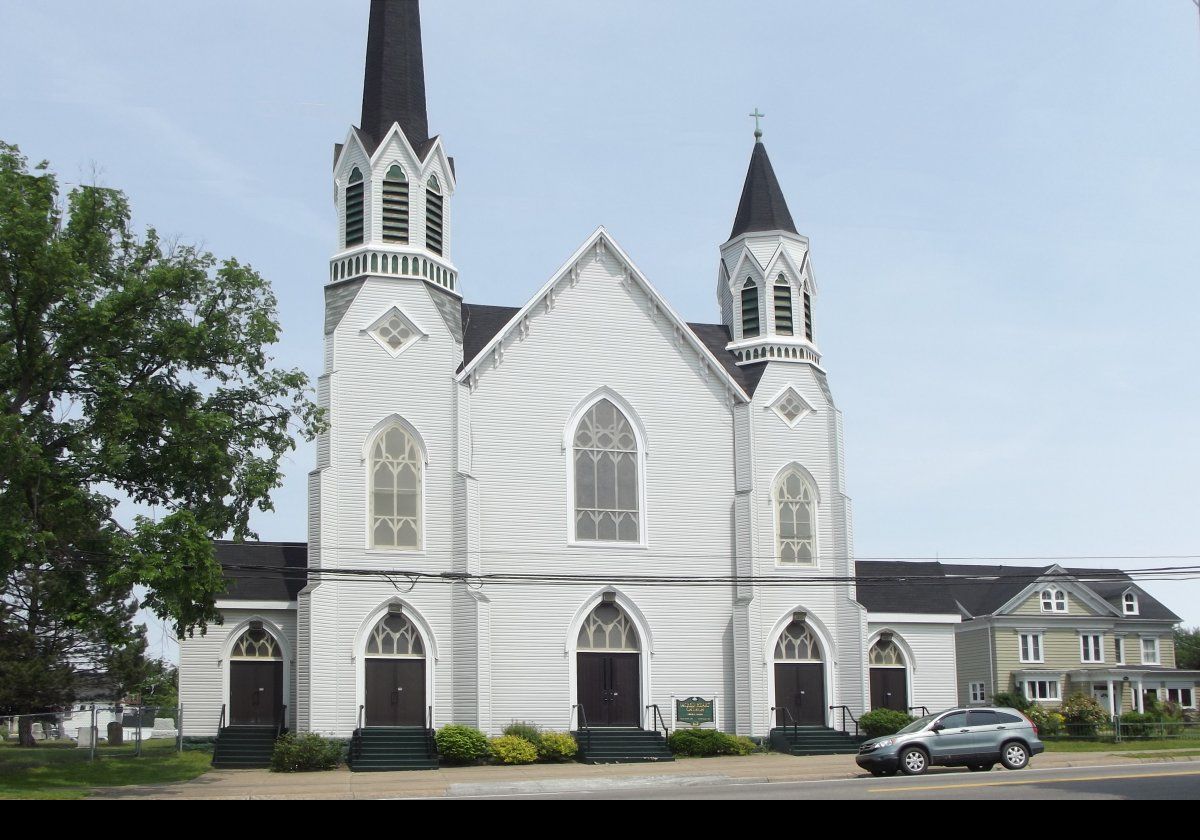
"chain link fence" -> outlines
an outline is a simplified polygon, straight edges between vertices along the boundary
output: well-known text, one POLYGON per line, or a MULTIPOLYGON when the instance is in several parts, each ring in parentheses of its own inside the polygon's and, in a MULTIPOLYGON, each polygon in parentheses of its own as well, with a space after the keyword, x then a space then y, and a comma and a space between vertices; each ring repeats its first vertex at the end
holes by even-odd
POLYGON ((19 746, 23 735, 40 747, 86 751, 91 760, 109 757, 139 757, 152 752, 181 751, 186 747, 182 736, 183 708, 105 705, 76 705, 69 710, 0 717, 0 740, 7 746, 19 746))

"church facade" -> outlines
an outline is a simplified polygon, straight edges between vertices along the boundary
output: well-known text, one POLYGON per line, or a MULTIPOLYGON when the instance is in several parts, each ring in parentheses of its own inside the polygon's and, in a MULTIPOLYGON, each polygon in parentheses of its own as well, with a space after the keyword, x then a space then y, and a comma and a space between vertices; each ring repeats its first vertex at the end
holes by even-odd
POLYGON ((455 166, 442 137, 429 136, 417 0, 374 0, 371 8, 362 121, 336 148, 333 176, 339 246, 328 267, 323 324, 324 364, 317 395, 330 420, 310 476, 307 543, 217 545, 231 587, 218 603, 225 623, 181 644, 181 692, 187 735, 213 735, 221 723, 272 723, 344 738, 360 727, 471 724, 493 734, 514 720, 554 729, 609 726, 654 728, 660 714, 673 728, 674 699, 713 699, 717 728, 755 737, 789 722, 837 727, 875 706, 940 708, 955 704, 955 604, 896 584, 896 568, 875 568, 879 586, 855 585, 869 564, 855 564, 840 418, 816 340, 817 286, 807 238, 798 232, 758 131, 731 233, 715 257, 717 324, 685 323, 605 228, 595 230, 521 308, 468 304, 469 282, 455 265, 455 166))

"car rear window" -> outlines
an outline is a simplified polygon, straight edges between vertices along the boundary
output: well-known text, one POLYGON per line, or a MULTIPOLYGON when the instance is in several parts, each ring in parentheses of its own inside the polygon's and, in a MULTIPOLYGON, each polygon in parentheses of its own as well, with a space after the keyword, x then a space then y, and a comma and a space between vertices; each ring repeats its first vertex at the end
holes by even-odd
POLYGON ((995 712, 999 722, 1003 724, 1016 723, 1025 723, 1025 720, 1019 716, 1003 712, 995 712))
POLYGON ((990 710, 973 710, 968 713, 968 726, 982 726, 997 725, 1001 722, 997 712, 990 710))

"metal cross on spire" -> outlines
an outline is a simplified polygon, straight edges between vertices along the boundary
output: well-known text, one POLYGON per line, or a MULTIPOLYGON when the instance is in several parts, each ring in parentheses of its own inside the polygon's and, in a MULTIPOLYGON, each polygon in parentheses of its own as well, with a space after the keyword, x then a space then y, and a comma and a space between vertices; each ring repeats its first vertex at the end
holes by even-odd
POLYGON ((755 118, 755 123, 756 123, 754 135, 757 140, 761 140, 763 136, 761 128, 760 120, 766 116, 765 114, 761 113, 757 107, 756 107, 753 113, 748 116, 755 118))

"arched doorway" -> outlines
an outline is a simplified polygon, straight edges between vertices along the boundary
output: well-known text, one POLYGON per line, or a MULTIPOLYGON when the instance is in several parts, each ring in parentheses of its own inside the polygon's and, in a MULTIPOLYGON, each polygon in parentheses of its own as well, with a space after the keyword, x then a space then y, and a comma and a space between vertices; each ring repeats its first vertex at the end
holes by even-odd
POLYGON ((640 680, 641 656, 638 635, 633 621, 615 602, 603 601, 585 617, 577 638, 577 703, 583 707, 588 724, 592 726, 639 726, 641 718, 640 680))
POLYGON ((259 622, 255 621, 235 640, 229 658, 229 724, 233 726, 276 726, 281 722, 284 701, 283 696, 284 658, 279 640, 259 622))
POLYGON ((425 646, 417 629, 399 609, 393 609, 381 618, 367 636, 364 664, 364 725, 370 727, 425 726, 427 722, 426 703, 426 661, 425 646))
POLYGON ((825 667, 819 641, 809 626, 803 621, 793 620, 781 633, 775 647, 774 656, 774 667, 776 726, 786 726, 794 723, 802 725, 824 725, 826 721, 825 667))
POLYGON ((903 652, 890 634, 882 634, 869 651, 870 683, 870 700, 872 709, 890 709, 907 713, 909 706, 907 666, 903 652))

